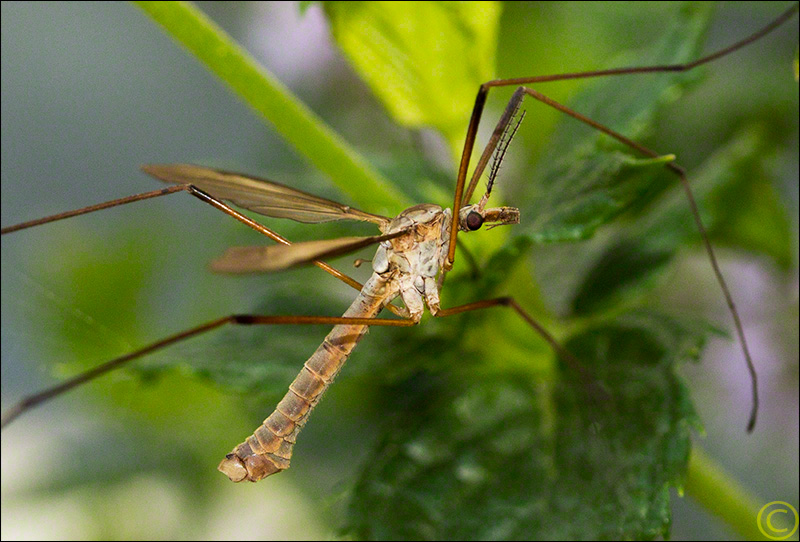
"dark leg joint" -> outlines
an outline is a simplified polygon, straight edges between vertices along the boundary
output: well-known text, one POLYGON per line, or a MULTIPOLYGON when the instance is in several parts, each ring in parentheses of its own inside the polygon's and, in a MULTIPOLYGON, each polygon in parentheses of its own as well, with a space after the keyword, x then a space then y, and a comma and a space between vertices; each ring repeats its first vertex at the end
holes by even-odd
POLYGON ((257 323, 256 317, 252 315, 241 314, 238 314, 230 316, 230 321, 235 324, 244 325, 251 325, 257 323))

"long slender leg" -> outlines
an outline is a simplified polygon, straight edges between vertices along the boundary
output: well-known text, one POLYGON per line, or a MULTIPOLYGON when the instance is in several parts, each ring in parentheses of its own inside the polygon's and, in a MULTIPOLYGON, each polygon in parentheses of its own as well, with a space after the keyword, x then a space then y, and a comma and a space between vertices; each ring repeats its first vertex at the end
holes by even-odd
MULTIPOLYGON (((724 278, 714 251, 709 239, 706 228, 702 222, 697 204, 688 181, 685 169, 672 161, 664 165, 678 176, 687 198, 695 222, 704 244, 706 252, 711 262, 716 279, 720 286, 733 319, 735 328, 737 333, 751 378, 752 407, 747 427, 748 432, 752 431, 756 422, 759 403, 757 377, 755 366, 745 336, 742 323, 729 288, 724 278)), ((527 95, 576 119, 604 133, 620 142, 649 157, 658 157, 658 153, 579 113, 532 89, 525 87, 519 87, 512 97, 498 126, 493 136, 504 129, 510 120, 509 112, 517 109, 522 96, 527 95)), ((488 145, 481 161, 485 167, 483 157, 491 153, 488 145)))
MULTIPOLYGON (((56 214, 6 227, 0 230, 0 235, 6 234, 41 225, 130 203, 167 195, 179 192, 186 192, 237 220, 254 230, 281 244, 288 245, 292 244, 288 239, 237 211, 218 199, 204 191, 190 184, 181 184, 162 189, 133 195, 74 210, 56 214)), ((324 262, 319 260, 311 262, 316 266, 355 289, 360 291, 364 287, 361 283, 324 262)), ((407 316, 405 311, 392 304, 388 304, 386 308, 398 316, 403 317, 407 316)))
POLYGON ((407 319, 360 318, 347 317, 274 315, 230 315, 200 325, 169 336, 135 351, 113 359, 78 375, 64 382, 35 394, 25 397, 3 414, 0 427, 4 427, 25 412, 78 386, 121 367, 130 362, 171 345, 229 324, 240 325, 357 325, 399 327, 409 327, 417 324, 415 320, 407 319))
POLYGON ((10 233, 56 221, 97 211, 134 202, 166 195, 177 192, 187 190, 185 186, 181 185, 177 185, 163 189, 142 193, 97 204, 70 211, 47 216, 42 218, 24 222, 0 229, 0 235, 4 235, 10 233))
MULTIPOLYGON (((455 243, 458 231, 458 210, 469 201, 486 164, 482 159, 465 191, 465 185, 470 159, 474 146, 478 128, 489 90, 494 87, 513 86, 556 81, 619 75, 667 72, 684 72, 727 55, 765 36, 792 18, 798 11, 800 4, 795 3, 774 20, 753 34, 727 47, 702 57, 690 63, 654 66, 631 67, 519 78, 492 80, 481 85, 477 94, 466 136, 459 166, 453 206, 454 210, 448 256, 445 265, 445 271, 451 269, 455 258, 455 243)), ((494 137, 487 147, 489 155, 493 151, 499 137, 495 141, 494 137)), ((499 131, 502 119, 495 131, 499 131)))

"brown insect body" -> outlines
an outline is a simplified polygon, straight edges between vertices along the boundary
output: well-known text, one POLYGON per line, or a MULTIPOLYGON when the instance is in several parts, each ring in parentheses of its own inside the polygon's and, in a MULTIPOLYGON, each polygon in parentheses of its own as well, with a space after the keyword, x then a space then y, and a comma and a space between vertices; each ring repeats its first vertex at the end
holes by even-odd
MULTIPOLYGON (((435 280, 446 260, 452 212, 433 204, 420 204, 406 210, 381 228, 385 234, 402 233, 397 237, 381 242, 373 261, 373 273, 343 317, 356 318, 374 318, 384 307, 398 296, 402 298, 409 319, 415 323, 421 319, 425 304, 434 315, 439 312, 439 286, 435 280)), ((255 432, 224 458, 217 468, 235 482, 246 480, 254 482, 288 468, 297 436, 324 393, 368 329, 367 325, 336 325, 307 361, 274 411, 255 432)))

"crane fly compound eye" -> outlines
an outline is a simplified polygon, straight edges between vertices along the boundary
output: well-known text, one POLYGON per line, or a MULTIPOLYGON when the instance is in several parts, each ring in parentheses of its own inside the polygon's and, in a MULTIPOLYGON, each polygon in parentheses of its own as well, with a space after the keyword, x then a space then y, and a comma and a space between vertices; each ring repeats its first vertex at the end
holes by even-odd
POLYGON ((484 221, 483 217, 479 212, 471 211, 466 218, 466 223, 468 230, 473 231, 478 230, 482 225, 484 221))

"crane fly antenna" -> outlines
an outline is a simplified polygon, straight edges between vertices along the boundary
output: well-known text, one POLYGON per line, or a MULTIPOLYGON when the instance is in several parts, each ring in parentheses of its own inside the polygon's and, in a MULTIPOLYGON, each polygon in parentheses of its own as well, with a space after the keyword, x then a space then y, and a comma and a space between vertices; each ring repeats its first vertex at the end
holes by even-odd
MULTIPOLYGON (((479 209, 483 210, 487 202, 498 174, 507 150, 525 116, 525 109, 519 115, 516 123, 512 126, 510 121, 506 126, 495 150, 493 157, 493 161, 489 173, 486 192, 479 202, 479 209)), ((511 121, 517 116, 521 102, 518 102, 510 120, 511 121)))

